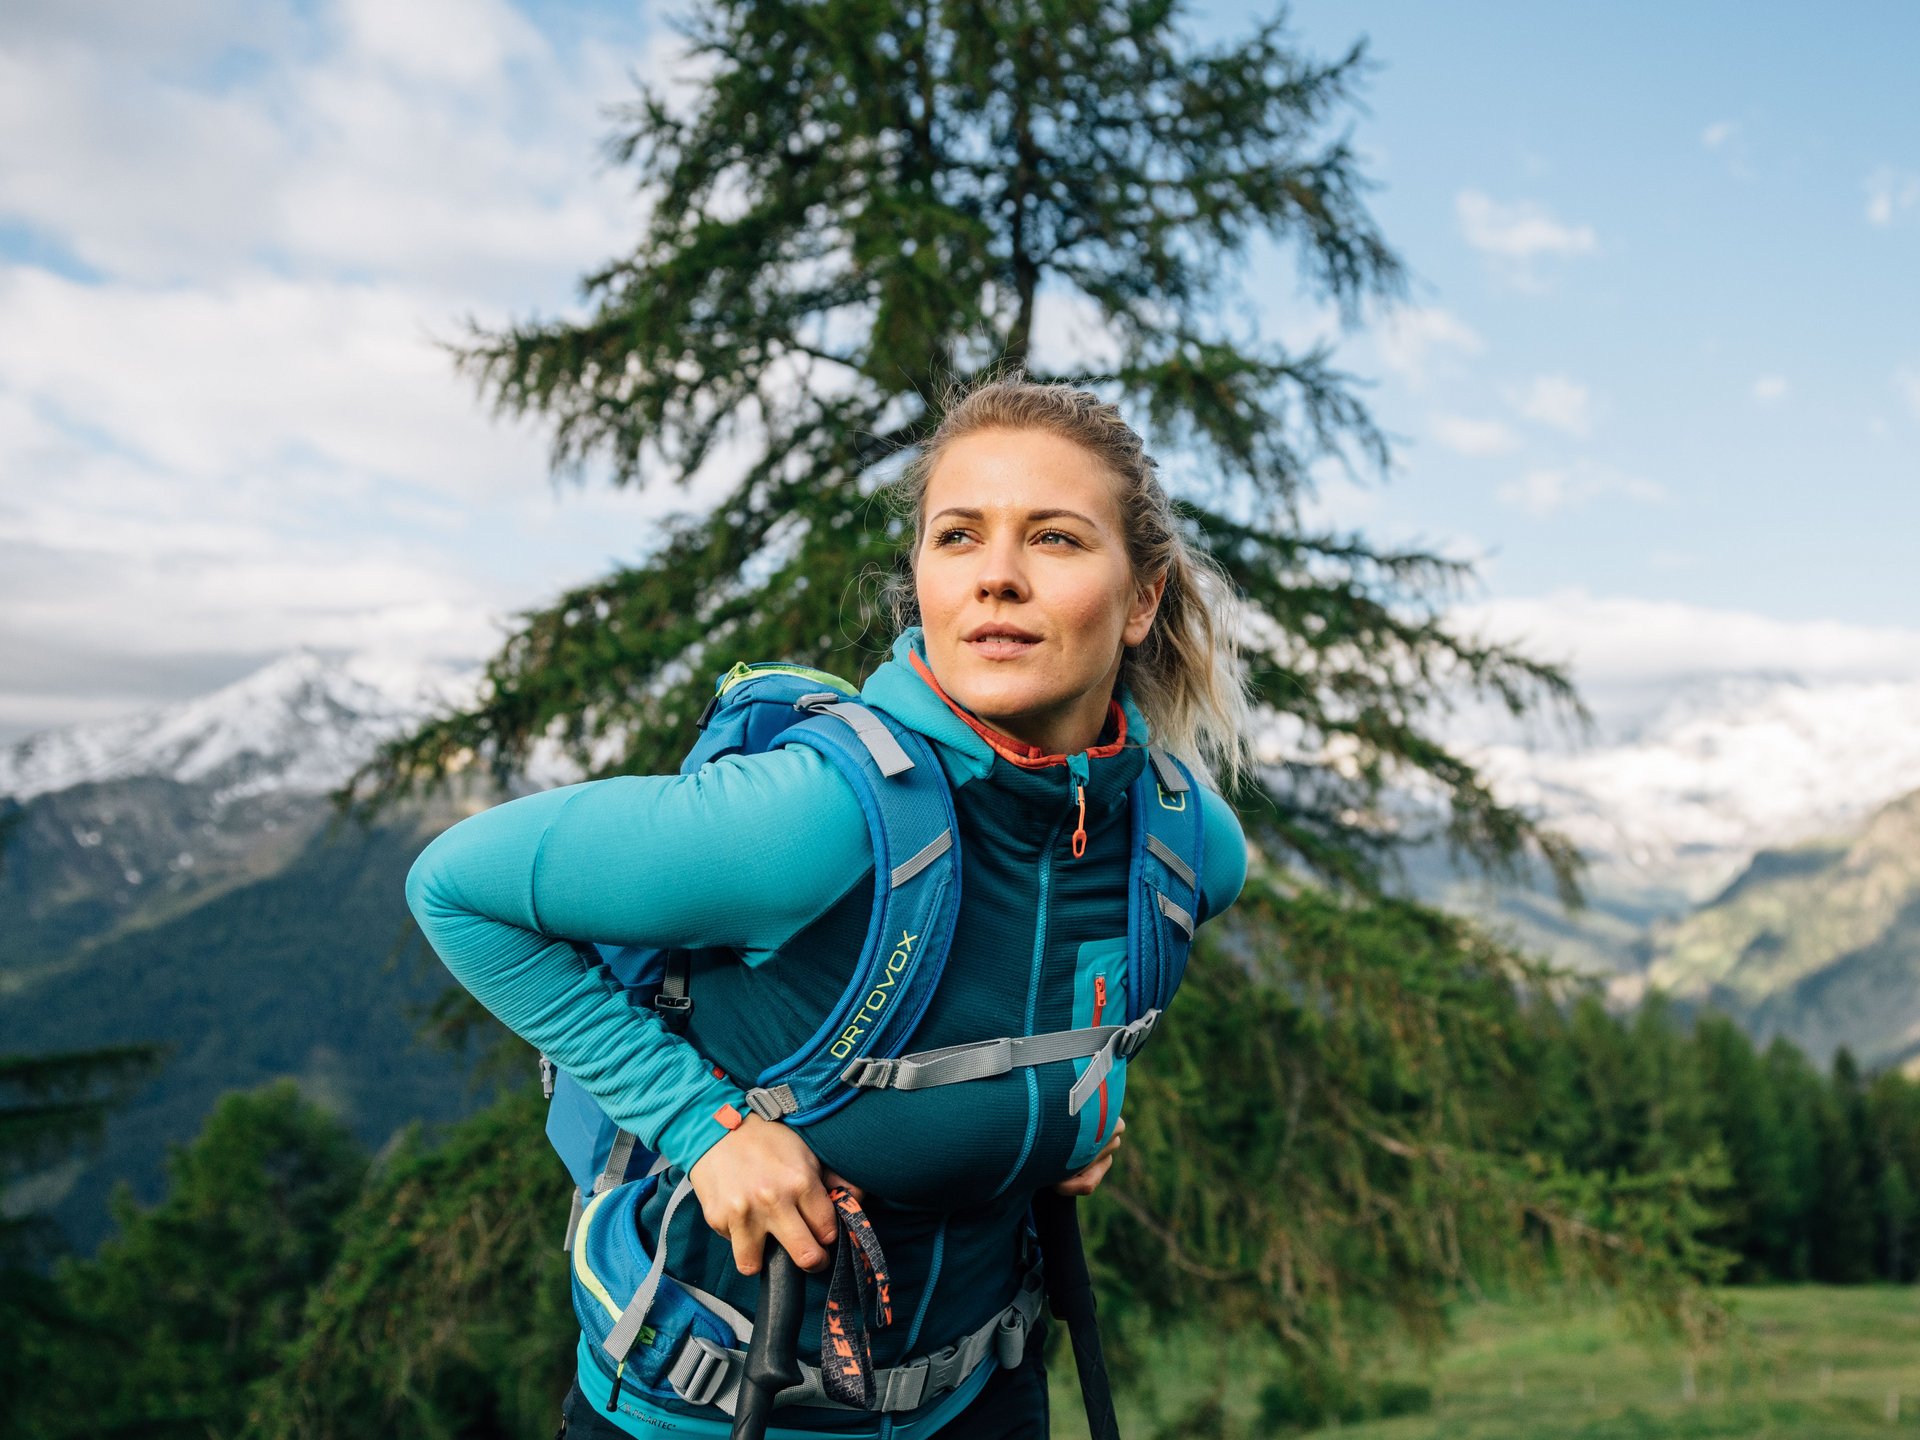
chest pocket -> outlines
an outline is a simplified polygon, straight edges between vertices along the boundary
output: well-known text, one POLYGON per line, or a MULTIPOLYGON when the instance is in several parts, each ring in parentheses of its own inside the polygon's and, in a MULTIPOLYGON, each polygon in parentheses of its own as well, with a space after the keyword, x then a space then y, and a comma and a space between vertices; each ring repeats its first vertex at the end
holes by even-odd
MULTIPOLYGON (((1081 944, 1075 964, 1073 1026, 1077 1028, 1124 1023, 1128 1009, 1128 941, 1123 936, 1081 944)), ((1075 1171, 1090 1163, 1111 1134, 1120 1111, 1125 1086, 1127 1059, 1116 1055, 1109 1074, 1078 1114, 1078 1132, 1067 1166, 1075 1171)), ((1086 1072, 1092 1058, 1073 1060, 1075 1080, 1086 1072)))

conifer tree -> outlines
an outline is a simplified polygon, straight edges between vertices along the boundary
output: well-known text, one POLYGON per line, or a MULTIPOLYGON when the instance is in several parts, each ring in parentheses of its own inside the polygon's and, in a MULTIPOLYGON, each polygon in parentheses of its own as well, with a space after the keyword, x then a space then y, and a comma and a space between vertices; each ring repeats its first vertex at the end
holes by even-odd
POLYGON ((1292 279, 1351 323, 1400 293, 1404 270, 1366 209, 1367 180, 1344 132, 1367 64, 1363 42, 1329 62, 1301 55, 1278 17, 1219 47, 1189 43, 1176 0, 994 0, 957 6, 906 0, 721 0, 684 22, 689 68, 704 75, 689 105, 647 91, 625 108, 612 155, 638 170, 652 215, 635 246, 584 279, 587 315, 474 332, 459 359, 497 410, 547 426, 556 470, 702 497, 635 562, 528 615, 489 667, 480 702, 387 749, 354 786, 361 797, 391 794, 483 756, 504 776, 545 736, 596 773, 672 770, 716 676, 738 658, 788 657, 848 674, 882 658, 892 628, 870 603, 876 579, 898 562, 902 520, 874 494, 956 385, 1013 361, 1035 377, 1093 381, 1147 429, 1174 482, 1192 535, 1221 561, 1253 610, 1252 684, 1275 731, 1293 737, 1242 809, 1258 839, 1322 872, 1367 883, 1409 822, 1378 804, 1389 783, 1418 776, 1447 800, 1439 829, 1478 861, 1506 865, 1532 846, 1570 884, 1571 851, 1493 796, 1473 767, 1436 740, 1431 721, 1449 685, 1508 704, 1573 700, 1559 671, 1450 628, 1441 608, 1469 573, 1446 557, 1302 524, 1316 463, 1385 469, 1389 444, 1326 342, 1294 350, 1250 332, 1236 266, 1255 242, 1292 257, 1292 279), (1036 343, 1049 315, 1089 317, 1109 353, 1036 343))
POLYGON ((160 1060, 158 1047, 140 1045, 40 1055, 0 1055, 0 1189, 8 1202, 0 1212, 0 1337, 0 1435, 38 1435, 44 1412, 38 1382, 51 1358, 66 1351, 84 1327, 44 1273, 48 1261, 60 1247, 57 1227, 45 1210, 52 1198, 34 1193, 50 1165, 97 1138, 109 1112, 160 1060))
POLYGON ((69 1347, 47 1384, 64 1398, 73 1434, 238 1435, 247 1417, 249 1388, 273 1371, 300 1331, 308 1292, 327 1271, 339 1246, 338 1220, 358 1194, 368 1158, 342 1122, 302 1098, 291 1080, 248 1091, 224 1095, 195 1139, 169 1154, 167 1193, 153 1207, 137 1207, 124 1183, 114 1198, 118 1232, 90 1259, 66 1262, 58 1277, 68 1306, 90 1332, 87 1343, 69 1347))

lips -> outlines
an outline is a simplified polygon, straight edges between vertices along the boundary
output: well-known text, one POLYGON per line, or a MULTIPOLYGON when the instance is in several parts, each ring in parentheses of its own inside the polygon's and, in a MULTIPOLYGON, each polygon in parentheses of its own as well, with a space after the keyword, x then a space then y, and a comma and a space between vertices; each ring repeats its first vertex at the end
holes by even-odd
POLYGON ((1039 637, 1018 627, 1001 623, 990 623, 976 627, 961 638, 978 654, 989 659, 1011 659, 1030 652, 1039 642, 1039 637))

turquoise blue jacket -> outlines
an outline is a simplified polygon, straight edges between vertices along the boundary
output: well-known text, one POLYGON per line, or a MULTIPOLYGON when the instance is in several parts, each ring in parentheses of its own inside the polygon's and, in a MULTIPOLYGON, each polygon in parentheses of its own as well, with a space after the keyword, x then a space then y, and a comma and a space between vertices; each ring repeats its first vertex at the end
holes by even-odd
MULTIPOLYGON (((817 751, 791 748, 713 762, 691 775, 613 778, 525 797, 462 821, 426 848, 408 878, 408 901, 426 936, 458 979, 495 1015, 580 1081, 618 1123, 683 1170, 728 1132, 718 1113, 746 1108, 741 1082, 810 1036, 849 980, 867 928, 873 858, 865 820, 853 792, 817 751), (683 946, 704 951, 691 981, 695 1008, 685 1033, 676 1036, 576 951, 572 941, 683 946)), ((962 905, 945 976, 913 1040, 914 1050, 1090 1025, 1095 1005, 1123 1006, 1129 845, 1125 791, 1145 763, 1146 720, 1123 692, 1124 742, 1039 764, 1010 762, 914 670, 908 655, 925 656, 919 630, 908 629, 864 686, 861 698, 929 738, 953 787, 962 859, 962 905), (1087 847, 1073 858, 1074 775, 1085 775, 1087 847)), ((898 1321, 874 1335, 874 1363, 886 1367, 959 1338, 1009 1302, 1020 1275, 1020 1239, 1029 1196, 1083 1166, 1110 1135, 1124 1096, 1125 1064, 1118 1065, 1098 1102, 1067 1113, 1074 1066, 1064 1062, 936 1090, 871 1090, 803 1132, 824 1163, 862 1187, 891 1268, 898 1321)), ((688 1211, 668 1239, 669 1270, 752 1314, 756 1284, 734 1272, 730 1247, 688 1211)), ((1230 906, 1245 879, 1245 842, 1230 806, 1206 789, 1202 923, 1230 906)), ((924 1437, 973 1396, 991 1368, 984 1364, 969 1383, 889 1425, 866 1415, 810 1411, 818 1432, 924 1437)), ((668 1409, 626 1396, 619 1419, 636 1434, 726 1434, 710 1413, 668 1409)), ((654 1247, 666 1187, 641 1216, 642 1242, 654 1247)), ((583 1358, 581 1386, 604 1400, 606 1383, 583 1358)), ((803 1336, 818 1336, 819 1282, 803 1336)))

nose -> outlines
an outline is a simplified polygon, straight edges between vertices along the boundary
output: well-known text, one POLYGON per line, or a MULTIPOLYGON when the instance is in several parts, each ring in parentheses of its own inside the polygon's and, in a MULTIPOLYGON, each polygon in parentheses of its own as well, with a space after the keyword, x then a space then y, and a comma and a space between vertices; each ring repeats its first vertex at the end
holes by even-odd
POLYGON ((979 565, 975 578, 976 595, 983 600, 1025 600, 1030 593, 1024 565, 1024 552, 1020 537, 1003 532, 993 536, 978 552, 979 565))

